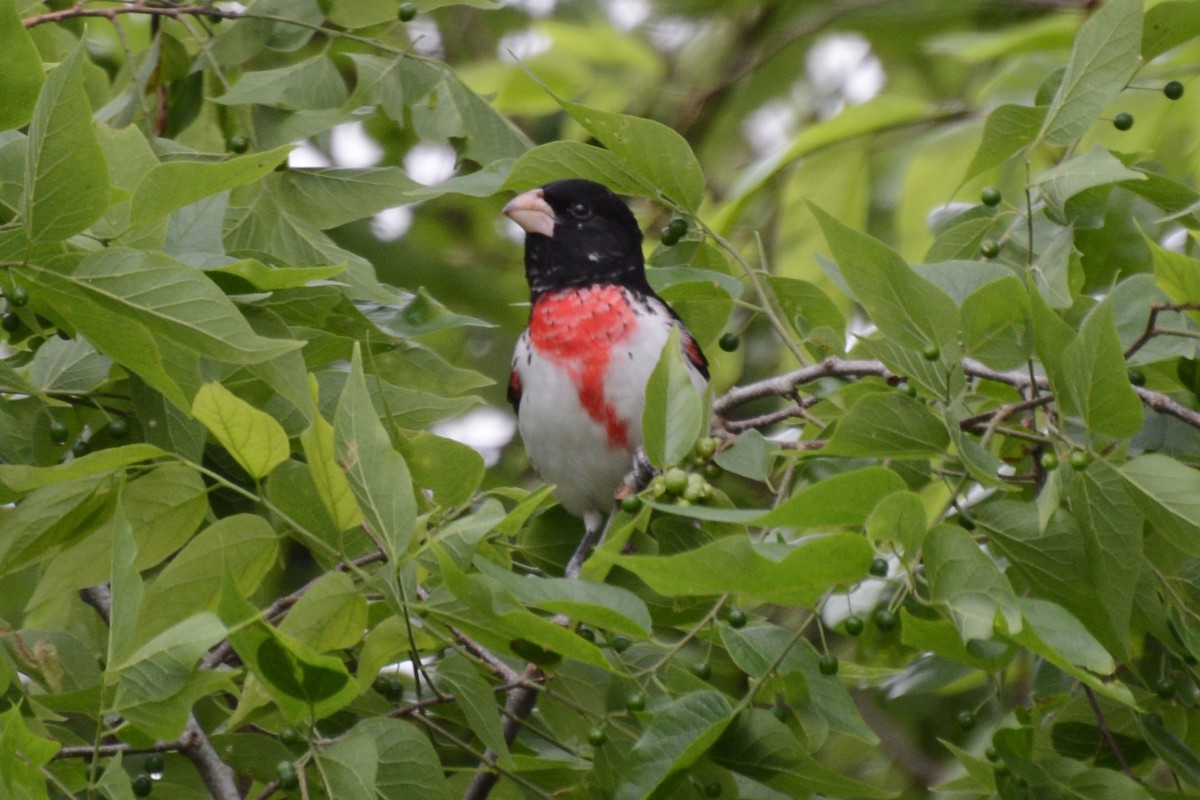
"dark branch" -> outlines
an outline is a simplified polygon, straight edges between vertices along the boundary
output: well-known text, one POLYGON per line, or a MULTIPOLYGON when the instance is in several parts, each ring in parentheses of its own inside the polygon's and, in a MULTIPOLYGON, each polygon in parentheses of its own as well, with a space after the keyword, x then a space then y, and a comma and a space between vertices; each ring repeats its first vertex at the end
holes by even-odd
POLYGON ((131 14, 138 14, 176 19, 187 16, 205 17, 219 19, 238 19, 241 15, 240 11, 224 10, 211 5, 173 6, 146 5, 141 3, 133 3, 128 5, 114 7, 86 8, 79 4, 63 9, 29 17, 22 20, 24 28, 31 28, 39 25, 77 18, 96 17, 115 21, 118 15, 131 14))

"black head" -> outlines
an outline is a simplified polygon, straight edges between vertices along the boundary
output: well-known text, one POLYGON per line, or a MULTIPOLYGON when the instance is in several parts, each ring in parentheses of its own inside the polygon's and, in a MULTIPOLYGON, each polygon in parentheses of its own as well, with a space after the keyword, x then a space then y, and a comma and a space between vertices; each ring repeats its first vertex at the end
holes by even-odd
POLYGON ((514 198, 503 211, 526 231, 525 254, 526 274, 534 300, 544 292, 562 288, 608 283, 614 283, 642 288, 645 284, 644 262, 641 249, 642 235, 634 216, 625 202, 602 184, 580 179, 570 179, 552 182, 514 198))

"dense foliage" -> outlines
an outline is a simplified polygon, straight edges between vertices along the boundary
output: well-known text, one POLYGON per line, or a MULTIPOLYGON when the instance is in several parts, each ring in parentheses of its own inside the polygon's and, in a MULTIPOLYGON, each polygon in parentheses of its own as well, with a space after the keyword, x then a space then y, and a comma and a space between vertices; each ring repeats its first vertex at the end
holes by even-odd
POLYGON ((6 798, 198 798, 719 797, 1171 798, 1200 795, 1200 368, 1200 82, 1200 0, 1118 0, 545 1, 258 0, 241 5, 0 1, 0 792, 6 798), (714 363, 711 395, 697 399, 677 361, 664 357, 648 391, 646 453, 662 473, 615 511, 606 538, 576 574, 563 572, 583 529, 529 473, 501 399, 512 343, 526 316, 519 245, 497 221, 510 192, 567 176, 591 177, 639 200, 654 284, 687 321, 714 363), (462 420, 497 420, 504 443, 488 457, 449 436, 462 420))

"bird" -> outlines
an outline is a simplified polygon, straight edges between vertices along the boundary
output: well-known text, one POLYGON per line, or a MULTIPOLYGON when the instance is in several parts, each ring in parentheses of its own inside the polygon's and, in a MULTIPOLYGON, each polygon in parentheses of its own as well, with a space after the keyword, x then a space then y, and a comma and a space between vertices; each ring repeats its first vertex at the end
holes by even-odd
POLYGON ((524 267, 531 298, 529 322, 515 346, 508 392, 528 458, 542 479, 555 486, 556 497, 566 512, 583 519, 587 540, 594 539, 605 522, 643 441, 641 426, 647 384, 673 328, 678 329, 681 349, 694 388, 703 393, 709 377, 707 358, 676 312, 648 285, 642 249, 642 233, 629 206, 606 186, 589 180, 574 178, 554 181, 515 196, 502 211, 524 231, 524 267))

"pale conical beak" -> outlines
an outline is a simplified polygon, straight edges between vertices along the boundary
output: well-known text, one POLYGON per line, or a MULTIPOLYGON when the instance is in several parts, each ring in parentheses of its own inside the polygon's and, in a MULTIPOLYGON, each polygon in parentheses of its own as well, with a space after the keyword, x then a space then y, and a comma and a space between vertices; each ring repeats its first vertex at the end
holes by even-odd
POLYGON ((504 213, 528 233, 536 233, 553 238, 556 220, 554 212, 550 205, 545 200, 543 190, 539 188, 522 193, 509 202, 503 209, 504 213))

